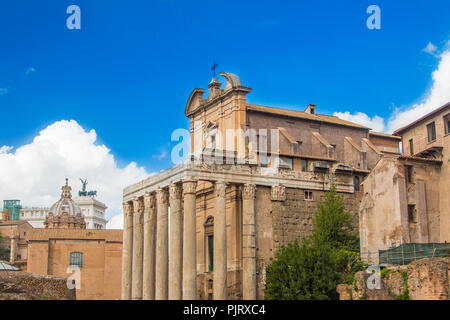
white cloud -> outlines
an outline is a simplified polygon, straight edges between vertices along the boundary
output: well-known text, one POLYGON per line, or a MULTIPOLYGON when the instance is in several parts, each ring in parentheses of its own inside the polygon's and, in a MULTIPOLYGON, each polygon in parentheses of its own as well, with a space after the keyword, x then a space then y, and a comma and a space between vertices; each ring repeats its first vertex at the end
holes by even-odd
POLYGON ((32 67, 30 67, 26 69, 25 74, 28 75, 31 73, 37 72, 36 71, 36 69, 32 67))
MULTIPOLYGON (((8 146, 0 146, 0 199, 20 199, 22 204, 28 206, 49 206, 59 199, 61 187, 67 177, 72 188, 72 195, 76 196, 81 187, 80 178, 88 178, 88 190, 98 190, 98 199, 108 206, 106 218, 120 214, 122 210, 122 196, 123 188, 148 176, 145 169, 132 162, 122 168, 118 167, 114 156, 106 146, 96 144, 97 135, 95 130, 86 131, 74 120, 61 120, 50 125, 39 133, 30 144, 21 146, 11 152, 12 148, 8 146)), ((114 218, 113 222, 117 222, 118 218, 114 218)))
POLYGON ((440 60, 437 69, 432 72, 432 84, 430 89, 424 94, 422 99, 417 103, 400 108, 396 108, 387 121, 378 116, 371 117, 364 113, 360 112, 353 114, 347 112, 335 112, 334 115, 345 120, 352 121, 369 127, 376 131, 386 132, 391 133, 400 128, 414 121, 432 111, 440 107, 450 101, 450 49, 447 44, 446 50, 440 54, 440 60))
POLYGON ((384 123, 384 119, 376 115, 372 118, 370 117, 366 114, 361 112, 357 112, 354 114, 349 114, 351 113, 347 111, 345 112, 335 112, 333 115, 345 120, 357 123, 370 128, 375 131, 383 131, 385 126, 384 123))
POLYGON ((153 155, 153 159, 154 158, 158 160, 161 160, 167 157, 167 152, 165 149, 163 150, 158 154, 157 155, 153 155))
POLYGON ((402 110, 400 109, 395 110, 388 121, 387 130, 388 132, 392 132, 414 121, 450 101, 450 49, 441 54, 440 61, 437 69, 432 72, 432 87, 425 95, 421 102, 415 104, 402 110))
POLYGON ((124 221, 123 213, 113 216, 113 217, 109 220, 106 226, 107 229, 123 229, 123 219, 124 221))
POLYGON ((426 47, 422 49, 422 51, 428 53, 432 55, 436 55, 437 47, 431 42, 429 42, 426 47))
POLYGON ((0 147, 0 154, 5 154, 11 151, 14 148, 11 146, 5 146, 7 145, 0 147))

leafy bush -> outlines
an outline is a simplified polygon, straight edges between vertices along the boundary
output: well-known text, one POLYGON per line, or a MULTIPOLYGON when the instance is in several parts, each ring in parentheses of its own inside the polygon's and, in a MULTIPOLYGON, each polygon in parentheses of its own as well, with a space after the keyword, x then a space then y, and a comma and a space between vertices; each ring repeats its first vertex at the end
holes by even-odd
POLYGON ((265 295, 266 299, 289 300, 302 300, 337 299, 338 295, 335 289, 338 283, 352 283, 355 273, 364 269, 365 265, 360 259, 357 233, 352 230, 352 215, 345 210, 342 198, 336 194, 336 189, 333 185, 323 201, 319 203, 317 211, 313 217, 314 226, 311 238, 303 239, 303 245, 299 245, 297 240, 285 247, 280 248, 266 271, 266 286, 265 295))

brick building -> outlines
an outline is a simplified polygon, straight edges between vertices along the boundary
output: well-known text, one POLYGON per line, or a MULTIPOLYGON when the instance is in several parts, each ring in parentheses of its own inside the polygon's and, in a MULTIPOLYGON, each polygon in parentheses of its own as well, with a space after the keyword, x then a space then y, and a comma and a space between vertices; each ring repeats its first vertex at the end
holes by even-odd
POLYGON ((442 243, 450 241, 450 199, 448 192, 450 185, 450 102, 402 128, 396 130, 394 134, 402 138, 403 154, 400 156, 392 155, 381 159, 363 183, 364 195, 360 210, 360 224, 361 256, 368 262, 378 262, 378 250, 385 250, 406 243, 442 243))

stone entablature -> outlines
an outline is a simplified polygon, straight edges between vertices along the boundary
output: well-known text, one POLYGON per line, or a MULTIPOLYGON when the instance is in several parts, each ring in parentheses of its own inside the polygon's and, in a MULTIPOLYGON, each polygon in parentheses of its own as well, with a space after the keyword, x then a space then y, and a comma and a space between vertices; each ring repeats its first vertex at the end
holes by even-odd
MULTIPOLYGON (((237 164, 239 165, 217 164, 211 164, 191 162, 186 162, 159 173, 155 174, 144 180, 125 188, 123 196, 124 201, 130 201, 134 197, 142 197, 145 192, 153 192, 160 188, 166 188, 172 183, 191 178, 197 180, 212 181, 225 180, 233 183, 242 184, 251 183, 262 186, 283 185, 286 187, 293 188, 313 190, 327 190, 331 187, 333 171, 327 173, 301 172, 284 169, 278 169, 275 174, 268 174, 269 170, 253 165, 237 164)), ((352 179, 343 179, 336 179, 335 184, 338 192, 354 193, 354 184, 352 179)), ((336 166, 334 171, 346 169, 346 170, 352 172, 352 166, 336 166)))

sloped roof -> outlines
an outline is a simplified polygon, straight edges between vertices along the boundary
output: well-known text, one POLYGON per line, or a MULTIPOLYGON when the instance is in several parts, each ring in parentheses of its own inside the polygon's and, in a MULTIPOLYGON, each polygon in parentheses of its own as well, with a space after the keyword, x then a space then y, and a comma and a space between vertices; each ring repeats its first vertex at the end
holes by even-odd
POLYGON ((264 106, 251 104, 247 104, 247 110, 273 114, 284 116, 297 118, 309 120, 313 121, 329 123, 337 125, 352 127, 362 129, 370 130, 370 128, 348 121, 339 118, 334 116, 319 114, 310 114, 305 112, 293 110, 271 107, 264 106))
POLYGON ((123 238, 123 230, 112 230, 80 229, 68 229, 46 228, 36 228, 29 231, 26 237, 27 241, 47 241, 50 239, 71 239, 94 240, 104 240, 108 242, 122 242, 123 238))
POLYGON ((382 137, 387 138, 393 139, 396 140, 401 140, 401 137, 385 133, 378 132, 372 131, 371 132, 370 130, 369 135, 382 137))

